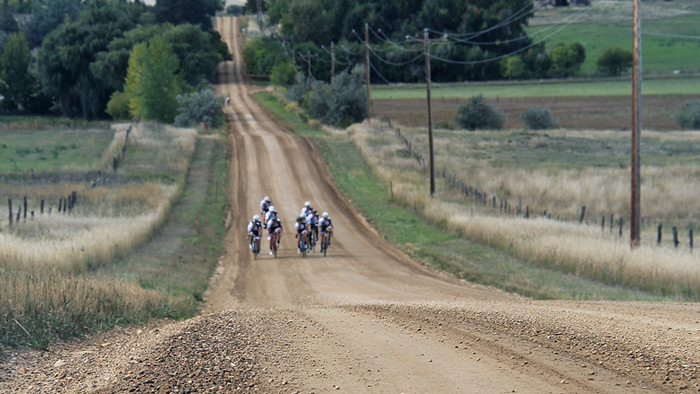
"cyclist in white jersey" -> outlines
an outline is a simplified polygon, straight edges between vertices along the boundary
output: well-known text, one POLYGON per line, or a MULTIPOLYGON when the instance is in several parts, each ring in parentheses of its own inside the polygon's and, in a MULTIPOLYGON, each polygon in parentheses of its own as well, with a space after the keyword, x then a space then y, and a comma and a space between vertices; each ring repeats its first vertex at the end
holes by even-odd
POLYGON ((295 237, 299 240, 297 241, 298 247, 298 253, 301 253, 301 240, 303 239, 307 249, 309 244, 308 241, 308 222, 304 216, 297 217, 295 226, 296 232, 295 237))
POLYGON ((251 248, 254 241, 256 244, 258 253, 257 254, 259 257, 260 245, 260 239, 262 231, 262 224, 258 215, 254 215, 252 219, 247 228, 248 230, 248 240, 251 248))
POLYGON ((320 229, 321 235, 320 241, 322 246, 325 237, 328 236, 328 244, 330 245, 332 239, 333 229, 332 221, 329 216, 328 212, 324 212, 320 220, 318 225, 320 229))

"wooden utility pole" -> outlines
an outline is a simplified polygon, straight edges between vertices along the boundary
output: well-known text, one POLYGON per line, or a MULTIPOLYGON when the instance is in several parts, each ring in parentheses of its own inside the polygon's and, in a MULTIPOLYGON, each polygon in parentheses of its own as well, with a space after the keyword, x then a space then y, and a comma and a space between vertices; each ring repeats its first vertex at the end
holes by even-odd
POLYGON ((631 229, 631 248, 639 247, 640 241, 641 226, 640 203, 640 187, 641 181, 640 170, 640 166, 641 157, 640 152, 641 130, 641 93, 642 71, 641 27, 640 6, 640 0, 634 0, 633 6, 634 32, 633 55, 633 76, 632 117, 631 140, 631 219, 630 223, 631 229))
POLYGON ((311 85, 312 80, 311 65, 310 51, 307 51, 307 74, 308 86, 308 90, 311 91, 312 89, 312 83, 311 85))
POLYGON ((433 138, 433 115, 432 110, 431 87, 431 74, 430 63, 429 40, 429 32, 427 28, 424 31, 424 43, 425 65, 425 72, 427 96, 428 122, 429 156, 430 187, 430 195, 432 198, 435 192, 434 161, 433 138))
POLYGON ((366 118, 369 125, 370 122, 370 98, 371 100, 370 91, 370 73, 369 68, 370 70, 369 53, 369 40, 368 25, 366 22, 365 27, 365 33, 366 55, 365 61, 366 71, 366 113, 367 111, 366 118))
POLYGON ((258 24, 260 29, 262 33, 264 33, 264 29, 262 19, 262 4, 261 6, 262 0, 257 0, 257 14, 258 24))
POLYGON ((334 46, 334 42, 331 42, 331 80, 334 78, 335 66, 334 46))

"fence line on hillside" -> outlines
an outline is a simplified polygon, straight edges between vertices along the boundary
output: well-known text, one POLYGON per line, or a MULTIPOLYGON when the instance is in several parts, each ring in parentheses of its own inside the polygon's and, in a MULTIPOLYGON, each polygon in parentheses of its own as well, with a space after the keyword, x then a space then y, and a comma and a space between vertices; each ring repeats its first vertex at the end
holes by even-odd
MULTIPOLYGON (((517 204, 513 205, 513 201, 504 198, 500 198, 495 195, 479 189, 460 180, 456 174, 443 167, 441 171, 437 171, 447 185, 458 192, 469 201, 490 208, 495 212, 511 217, 522 217, 528 220, 531 216, 531 211, 529 206, 525 204, 524 211, 522 199, 518 197, 517 204)), ((401 131, 399 127, 394 127, 389 117, 385 115, 380 120, 389 127, 380 126, 379 130, 384 131, 388 130, 393 131, 397 138, 402 141, 408 152, 418 163, 422 170, 429 171, 429 165, 423 157, 420 152, 415 151, 411 142, 401 131)), ((608 225, 606 227, 606 215, 601 216, 601 231, 605 233, 608 228, 611 235, 617 232, 618 237, 622 239, 624 220, 623 216, 616 218, 614 214, 610 214, 608 225)), ((586 218, 586 205, 582 205, 578 220, 579 224, 590 225, 586 218)), ((676 249, 680 244, 678 228, 674 226, 672 230, 672 242, 676 249)), ((691 254, 693 250, 694 232, 692 226, 688 231, 688 244, 691 254)), ((662 245, 662 224, 659 223, 657 229, 657 247, 662 245)), ((566 221, 559 216, 553 217, 552 213, 545 209, 542 218, 566 221)), ((592 221, 597 225, 597 219, 592 221)))

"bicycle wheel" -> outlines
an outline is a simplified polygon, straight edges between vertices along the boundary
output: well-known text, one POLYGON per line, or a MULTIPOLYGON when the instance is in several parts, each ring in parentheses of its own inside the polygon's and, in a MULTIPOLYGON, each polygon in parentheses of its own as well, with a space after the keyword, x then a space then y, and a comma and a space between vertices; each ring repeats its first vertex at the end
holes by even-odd
POLYGON ((256 261, 259 254, 258 246, 256 241, 253 241, 252 248, 252 252, 254 257, 254 261, 255 259, 256 261))
POLYGON ((273 235, 272 241, 271 243, 273 255, 274 258, 277 258, 277 248, 278 250, 277 236, 275 235, 273 235))
POLYGON ((328 241, 329 243, 327 236, 325 236, 321 248, 322 248, 324 257, 326 257, 328 245, 328 241))
POLYGON ((302 257, 305 258, 306 256, 307 250, 307 246, 302 239, 300 242, 300 246, 302 257))

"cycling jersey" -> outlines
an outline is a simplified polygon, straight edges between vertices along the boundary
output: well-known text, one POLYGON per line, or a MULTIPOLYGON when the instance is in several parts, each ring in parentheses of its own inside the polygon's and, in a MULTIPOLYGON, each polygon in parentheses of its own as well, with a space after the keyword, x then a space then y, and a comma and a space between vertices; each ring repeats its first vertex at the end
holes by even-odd
POLYGON ((252 233, 253 233, 254 236, 260 236, 260 232, 262 225, 263 224, 259 221, 251 221, 248 226, 248 231, 252 233))
POLYGON ((271 202, 264 200, 262 200, 260 204, 261 208, 261 212, 266 213, 267 213, 271 205, 271 202))
POLYGON ((275 216, 275 217, 270 219, 267 223, 268 233, 270 233, 270 234, 274 232, 278 229, 282 229, 282 224, 280 220, 275 216))
POLYGON ((321 228, 322 232, 326 232, 328 228, 332 226, 332 222, 330 218, 322 218, 319 223, 319 225, 321 228))
POLYGON ((298 234, 303 232, 307 230, 307 225, 305 222, 299 223, 298 221, 295 225, 295 229, 296 229, 298 234))

